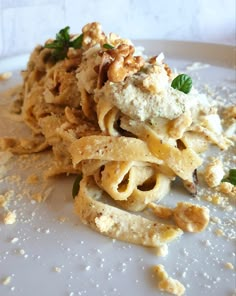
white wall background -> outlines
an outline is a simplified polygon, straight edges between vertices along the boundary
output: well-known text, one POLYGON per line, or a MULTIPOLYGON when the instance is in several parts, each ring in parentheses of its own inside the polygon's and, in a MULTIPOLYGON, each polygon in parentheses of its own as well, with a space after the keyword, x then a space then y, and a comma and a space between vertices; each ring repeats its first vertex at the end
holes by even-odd
POLYGON ((28 52, 37 44, 41 43, 49 37, 54 37, 56 32, 67 25, 70 25, 72 33, 79 33, 83 25, 89 22, 98 21, 102 24, 105 32, 114 32, 124 37, 135 39, 166 39, 200 41, 207 42, 231 44, 235 44, 236 33, 235 28, 235 17, 236 13, 235 0, 119 0, 12 0, 0 0, 0 57, 18 54, 28 52))

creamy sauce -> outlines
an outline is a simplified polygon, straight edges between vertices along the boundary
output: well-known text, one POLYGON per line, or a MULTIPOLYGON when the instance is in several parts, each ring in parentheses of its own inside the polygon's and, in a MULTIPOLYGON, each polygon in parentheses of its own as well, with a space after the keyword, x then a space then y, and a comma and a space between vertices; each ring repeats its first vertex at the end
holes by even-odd
POLYGON ((164 69, 155 65, 155 71, 144 73, 140 72, 135 75, 129 77, 124 81, 117 83, 107 82, 102 89, 96 91, 96 97, 112 102, 121 112, 127 115, 131 118, 137 120, 151 122, 153 125, 157 119, 161 117, 171 120, 176 118, 187 111, 191 111, 192 117, 195 117, 202 106, 209 108, 209 104, 206 96, 198 93, 194 88, 188 95, 171 87, 171 82, 164 69))

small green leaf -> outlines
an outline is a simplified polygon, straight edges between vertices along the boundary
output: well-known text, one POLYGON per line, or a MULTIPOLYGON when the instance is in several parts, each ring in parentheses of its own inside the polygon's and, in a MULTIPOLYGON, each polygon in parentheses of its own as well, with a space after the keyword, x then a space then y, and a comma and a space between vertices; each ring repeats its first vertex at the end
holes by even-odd
POLYGON ((83 35, 83 33, 74 40, 70 41, 70 35, 69 33, 70 27, 68 26, 63 29, 60 30, 56 35, 56 39, 50 43, 46 44, 45 47, 45 48, 49 48, 54 50, 52 53, 52 58, 56 61, 65 59, 67 56, 68 49, 71 47, 77 49, 82 47, 83 35))
POLYGON ((103 48, 108 49, 114 49, 115 47, 109 44, 105 43, 104 45, 103 43, 103 48))
POLYGON ((78 49, 82 47, 83 38, 83 34, 81 34, 81 35, 77 37, 77 38, 70 42, 70 47, 72 47, 76 49, 78 49))
POLYGON ((70 27, 69 26, 65 27, 66 28, 60 30, 59 33, 56 34, 56 40, 60 40, 64 42, 67 41, 71 40, 70 39, 70 37, 69 33, 70 27))
POLYGON ((56 49, 57 48, 61 48, 61 44, 55 40, 54 42, 46 44, 44 47, 47 48, 56 49))
POLYGON ((192 87, 192 78, 185 74, 179 74, 172 82, 171 87, 185 93, 185 94, 189 93, 192 87))
POLYGON ((236 169, 230 169, 229 172, 228 176, 222 179, 222 182, 228 182, 235 186, 236 186, 236 169))
POLYGON ((73 200, 75 198, 79 191, 80 186, 80 182, 82 179, 82 174, 81 174, 77 176, 73 184, 72 191, 73 200))

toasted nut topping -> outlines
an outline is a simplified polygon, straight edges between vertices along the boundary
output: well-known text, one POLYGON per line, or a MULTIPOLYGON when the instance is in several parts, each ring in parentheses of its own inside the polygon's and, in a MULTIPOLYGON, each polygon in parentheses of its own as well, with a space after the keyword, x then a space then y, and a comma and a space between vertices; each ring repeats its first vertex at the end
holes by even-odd
POLYGON ((192 204, 191 203, 179 202, 174 210, 173 216, 176 223, 178 227, 185 231, 192 232, 200 232, 204 230, 207 226, 209 222, 210 217, 209 216, 209 212, 208 208, 205 207, 192 204))

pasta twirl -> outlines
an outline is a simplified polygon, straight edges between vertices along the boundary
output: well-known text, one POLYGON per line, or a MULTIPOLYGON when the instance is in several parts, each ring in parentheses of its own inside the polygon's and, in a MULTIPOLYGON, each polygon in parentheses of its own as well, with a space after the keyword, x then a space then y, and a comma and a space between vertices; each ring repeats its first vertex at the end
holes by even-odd
MULTIPOLYGON (((223 135, 220 118, 209 97, 200 93, 192 86, 184 90, 173 86, 173 80, 179 78, 164 61, 164 55, 160 53, 153 57, 146 57, 136 53, 136 49, 130 40, 124 39, 112 33, 107 35, 103 32, 100 23, 93 22, 84 26, 79 37, 70 34, 61 53, 58 40, 47 40, 44 46, 37 46, 31 55, 26 69, 23 73, 23 82, 16 105, 21 117, 33 133, 32 139, 6 138, 0 140, 1 150, 8 150, 14 153, 34 153, 50 148, 54 159, 46 176, 51 176, 62 173, 83 174, 80 189, 75 199, 75 210, 82 222, 102 233, 111 237, 142 245, 155 247, 181 236, 182 232, 178 227, 152 221, 131 212, 141 212, 150 207, 150 203, 158 202, 168 194, 172 181, 178 178, 182 180, 183 184, 193 195, 196 191, 196 173, 203 161, 200 153, 204 152, 211 143, 225 150, 234 143, 223 135), (217 129, 212 123, 212 119, 217 120, 217 129), (106 204, 107 197, 114 206, 106 204), (56 51, 52 45, 56 41, 57 46, 56 51), (79 42, 73 46, 75 40, 79 42)), ((64 38, 59 33, 56 37, 64 38)))
POLYGON ((83 222, 98 231, 111 237, 137 244, 140 244, 145 246, 154 247, 160 246, 161 244, 169 242, 180 236, 182 232, 178 227, 171 225, 167 225, 152 221, 142 217, 130 214, 119 209, 103 203, 98 200, 104 195, 103 191, 98 188, 91 177, 86 177, 81 182, 80 192, 75 202, 75 209, 83 222))

